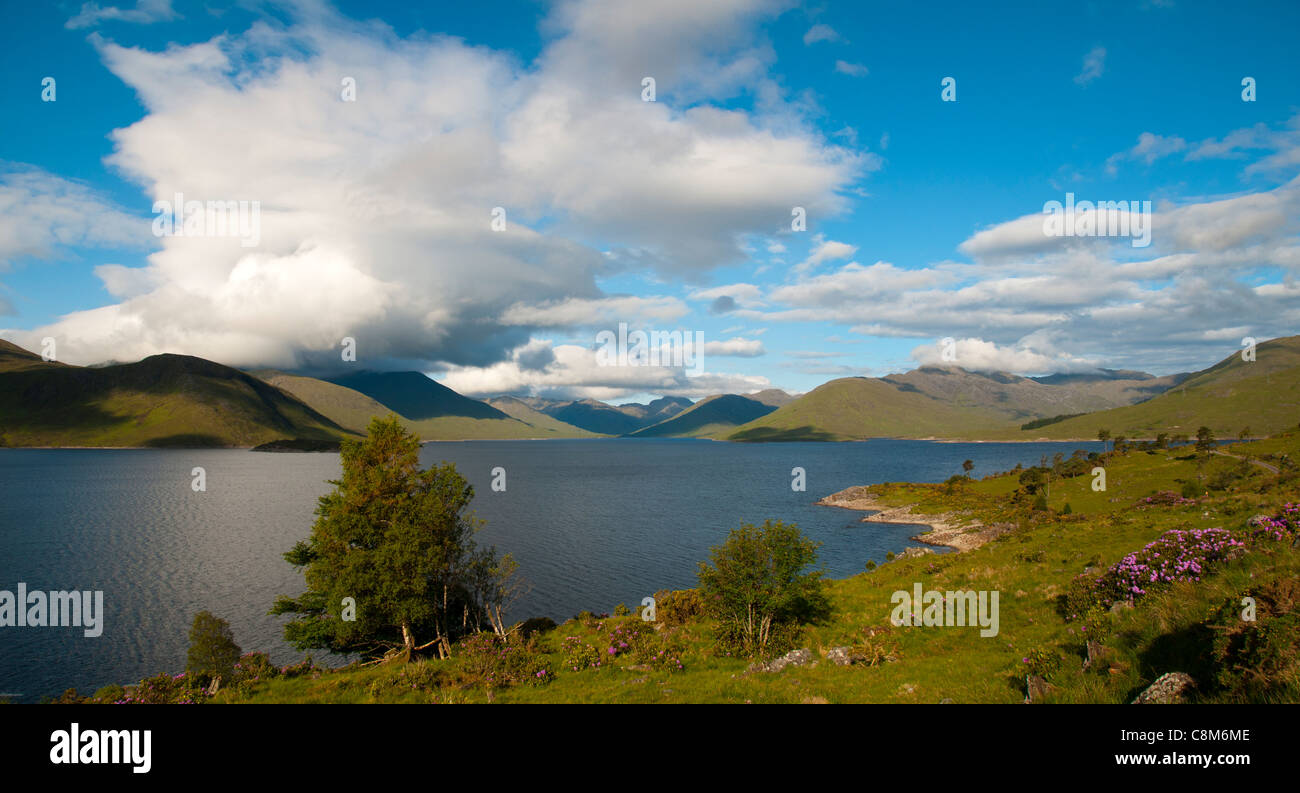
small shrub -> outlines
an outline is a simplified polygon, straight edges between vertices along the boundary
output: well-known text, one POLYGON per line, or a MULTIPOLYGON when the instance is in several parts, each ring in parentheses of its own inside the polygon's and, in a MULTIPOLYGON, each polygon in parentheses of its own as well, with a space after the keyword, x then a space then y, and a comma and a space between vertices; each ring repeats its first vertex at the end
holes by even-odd
POLYGON ((164 673, 144 680, 131 688, 120 702, 124 704, 199 704, 207 698, 202 689, 195 684, 195 679, 186 673, 171 675, 164 673))
POLYGON ((655 602, 656 620, 670 627, 684 625, 698 618, 704 612, 704 603, 698 589, 685 589, 687 590, 662 591, 655 593, 655 602))
POLYGON ((590 668, 597 668, 602 666, 605 662, 600 651, 579 637, 571 636, 565 638, 562 643, 561 650, 565 668, 575 672, 590 668))
POLYGON ((1042 647, 1037 647, 1030 650, 1022 660, 1027 674, 1049 680, 1060 670, 1062 663, 1062 657, 1053 649, 1042 647))

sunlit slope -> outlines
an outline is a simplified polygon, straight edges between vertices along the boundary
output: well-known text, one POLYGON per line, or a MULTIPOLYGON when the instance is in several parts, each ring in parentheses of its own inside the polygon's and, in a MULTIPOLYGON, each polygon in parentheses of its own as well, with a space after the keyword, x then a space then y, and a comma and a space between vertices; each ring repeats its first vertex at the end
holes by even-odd
POLYGON ((1220 437, 1235 437, 1247 427, 1253 435, 1264 435, 1295 428, 1300 421, 1300 337, 1292 336, 1261 343, 1257 347, 1254 361, 1243 361, 1240 353, 1234 353, 1211 368, 1195 373, 1170 390, 1145 402, 1077 417, 1021 433, 1024 437, 1061 438, 1095 438, 1099 429, 1108 429, 1113 436, 1152 437, 1161 432, 1194 436, 1200 426, 1208 426, 1220 437))
POLYGON ((940 438, 975 438, 992 431, 1004 431, 1013 426, 1003 418, 982 409, 954 406, 882 380, 869 378, 842 378, 827 383, 767 415, 745 424, 726 437, 731 440, 751 441, 856 440, 877 437, 940 438))

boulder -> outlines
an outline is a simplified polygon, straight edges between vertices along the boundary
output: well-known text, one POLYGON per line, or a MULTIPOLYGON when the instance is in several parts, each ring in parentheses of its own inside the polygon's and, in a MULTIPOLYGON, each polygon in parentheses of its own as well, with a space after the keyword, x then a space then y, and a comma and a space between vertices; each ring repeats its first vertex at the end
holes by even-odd
POLYGON ((1136 697, 1131 704, 1175 704, 1184 702, 1189 691, 1195 687, 1195 680, 1185 673, 1179 672, 1171 672, 1160 676, 1145 690, 1136 697))
POLYGON ((826 659, 835 664, 841 666, 846 666, 858 663, 864 659, 861 655, 853 652, 851 647, 844 646, 830 648, 826 653, 826 659))
POLYGON ((1040 699, 1055 688, 1048 683, 1045 678, 1037 675, 1031 675, 1026 677, 1026 692, 1025 704, 1030 704, 1040 699))
POLYGON ((758 662, 750 665, 747 671, 756 672, 778 673, 788 666, 800 666, 810 663, 813 659, 813 654, 809 648, 801 648, 766 663, 758 662))

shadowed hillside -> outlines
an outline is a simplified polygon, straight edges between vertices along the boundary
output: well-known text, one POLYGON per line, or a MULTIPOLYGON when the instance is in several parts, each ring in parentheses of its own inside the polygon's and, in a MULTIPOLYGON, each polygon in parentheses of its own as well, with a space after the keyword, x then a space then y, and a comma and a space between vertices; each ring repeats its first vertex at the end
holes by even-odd
POLYGON ((196 357, 168 354, 151 356, 139 362, 91 368, 50 362, 5 342, 0 349, 0 437, 9 446, 252 446, 287 438, 335 441, 346 433, 341 426, 284 391, 238 370, 196 357))

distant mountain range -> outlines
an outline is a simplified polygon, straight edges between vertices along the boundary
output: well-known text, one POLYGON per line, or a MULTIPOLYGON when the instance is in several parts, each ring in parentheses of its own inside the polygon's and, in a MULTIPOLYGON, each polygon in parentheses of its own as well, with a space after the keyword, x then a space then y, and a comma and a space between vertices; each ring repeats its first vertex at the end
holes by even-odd
POLYGON ((1193 435, 1201 425, 1208 426, 1221 437, 1236 436, 1244 427, 1259 435, 1295 428, 1300 419, 1300 337, 1292 336, 1258 344, 1255 361, 1243 361, 1237 352, 1204 371, 1158 378, 1142 373, 1105 371, 1090 375, 1063 375, 1034 379, 1003 373, 978 373, 951 367, 922 367, 909 373, 878 378, 845 378, 832 381, 773 412, 740 427, 726 438, 743 441, 811 440, 853 440, 885 436, 915 438, 1015 440, 1095 438, 1100 428, 1129 438, 1152 437, 1161 432, 1193 435))
POLYGON ((1118 436, 1151 437, 1160 432, 1191 435, 1204 423, 1226 438, 1248 427, 1256 436, 1294 427, 1300 419, 1300 336, 1260 343, 1254 362, 1235 354, 1201 372, 1159 377, 1140 372, 1109 370, 1031 378, 1004 373, 973 372, 954 366, 924 366, 904 374, 836 379, 798 397, 773 388, 750 395, 718 394, 694 402, 676 396, 614 406, 598 401, 504 396, 483 400, 466 397, 418 372, 358 372, 324 379, 272 370, 243 371, 191 356, 163 354, 134 363, 109 363, 86 367, 44 361, 39 356, 0 339, 0 444, 12 446, 248 446, 291 440, 306 448, 362 435, 371 417, 393 413, 424 440, 627 437, 640 438, 707 438, 738 441, 853 440, 875 437, 1011 440, 1094 438, 1101 427, 1118 436))

